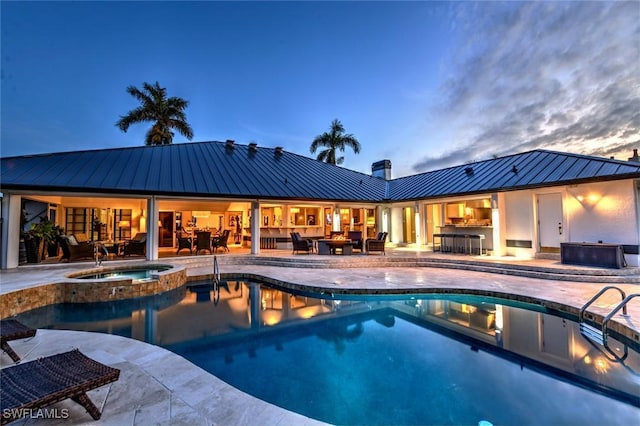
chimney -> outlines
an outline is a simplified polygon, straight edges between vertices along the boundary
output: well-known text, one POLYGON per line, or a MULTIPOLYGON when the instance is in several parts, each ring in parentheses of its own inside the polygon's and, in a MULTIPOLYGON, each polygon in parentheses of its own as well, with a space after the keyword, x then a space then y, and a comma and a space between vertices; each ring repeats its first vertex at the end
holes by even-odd
POLYGON ((253 142, 251 143, 249 143, 249 152, 252 153, 256 153, 257 151, 257 143, 253 142))
POLYGON ((638 154, 638 149, 633 149, 633 156, 627 160, 635 162, 640 162, 640 157, 638 154))
POLYGON ((233 150, 234 148, 234 140, 227 139, 226 141, 225 148, 228 150, 233 150))
POLYGON ((274 152, 276 157, 280 157, 283 153, 283 147, 278 146, 275 148, 275 152, 274 152))
POLYGON ((372 177, 382 178, 386 180, 391 180, 391 160, 382 160, 372 164, 372 177))

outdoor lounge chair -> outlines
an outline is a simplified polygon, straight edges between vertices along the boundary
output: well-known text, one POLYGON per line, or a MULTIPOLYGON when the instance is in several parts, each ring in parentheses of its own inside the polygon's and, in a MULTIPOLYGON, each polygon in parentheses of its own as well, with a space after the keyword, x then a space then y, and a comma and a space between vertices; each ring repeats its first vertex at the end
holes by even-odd
POLYGON ((304 251, 308 253, 313 252, 313 241, 309 239, 303 239, 298 232, 291 232, 290 234, 292 239, 293 249, 292 253, 294 254, 298 251, 304 251))
POLYGON ((93 243, 85 239, 85 234, 74 234, 76 235, 62 236, 59 238, 59 242, 62 249, 63 255, 60 260, 63 261, 70 261, 85 258, 94 258, 94 247, 93 243))
POLYGON ((368 254, 372 252, 381 252, 386 256, 385 248, 386 238, 388 234, 387 232, 379 232, 375 239, 367 239, 365 243, 366 250, 368 254))
POLYGON ((349 231, 347 235, 347 238, 352 241, 352 248, 354 249, 358 249, 361 253, 363 250, 363 245, 362 232, 360 231, 349 231))
POLYGON ((29 327, 14 319, 4 319, 0 321, 1 349, 9 355, 14 362, 20 361, 20 357, 16 353, 9 345, 8 342, 14 340, 23 339, 35 336, 36 332, 36 329, 29 327))
POLYGON ((5 368, 0 371, 0 403, 1 421, 3 425, 28 414, 33 410, 41 409, 56 403, 70 398, 85 408, 95 421, 101 418, 101 412, 88 397, 86 392, 115 381, 119 379, 120 370, 104 365, 82 354, 78 349, 5 368))
POLYGON ((146 239, 147 235, 145 231, 145 233, 137 233, 134 238, 130 240, 125 242, 123 248, 123 256, 132 255, 146 255, 146 239))

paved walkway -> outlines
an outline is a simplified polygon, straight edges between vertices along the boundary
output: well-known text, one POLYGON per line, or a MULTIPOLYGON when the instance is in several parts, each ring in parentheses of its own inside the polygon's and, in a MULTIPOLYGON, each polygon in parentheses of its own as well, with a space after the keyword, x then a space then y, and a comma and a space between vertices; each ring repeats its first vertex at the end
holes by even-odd
MULTIPOLYGON (((628 293, 640 293, 640 271, 635 269, 619 270, 599 270, 595 268, 568 267, 552 260, 531 260, 433 256, 394 251, 386 258, 375 256, 332 257, 297 255, 266 253, 260 256, 218 256, 221 272, 260 276, 296 287, 308 286, 327 292, 369 291, 380 292, 416 292, 446 289, 454 291, 471 290, 492 294, 510 294, 523 300, 538 300, 549 306, 561 306, 577 310, 613 277, 623 278, 617 285, 628 293), (433 267, 443 264, 449 268, 433 267), (416 258, 428 260, 417 262, 416 258)), ((68 401, 57 404, 54 408, 69 408, 71 416, 67 419, 47 420, 51 424, 190 424, 222 424, 226 425, 273 424, 304 425, 318 422, 274 406, 236 390, 182 358, 159 347, 116 336, 84 332, 40 330, 34 338, 16 342, 12 345, 25 361, 77 347, 91 357, 122 370, 120 381, 91 392, 90 397, 104 410, 102 420, 95 422, 74 403, 68 401)), ((93 267, 93 263, 59 265, 41 265, 0 272, 0 294, 45 283, 55 282, 69 272, 93 267)), ((188 276, 194 278, 211 275, 213 256, 190 256, 184 258, 162 259, 162 262, 181 263, 188 267, 188 276)), ((640 297, 629 303, 629 317, 616 316, 615 320, 635 331, 640 330, 640 297)), ((619 294, 605 296, 593 306, 593 312, 605 315, 619 302, 619 294)), ((10 359, 4 352, 0 357, 0 366, 5 367, 12 364, 10 359)), ((113 261, 109 266, 129 263, 124 261, 113 261)))

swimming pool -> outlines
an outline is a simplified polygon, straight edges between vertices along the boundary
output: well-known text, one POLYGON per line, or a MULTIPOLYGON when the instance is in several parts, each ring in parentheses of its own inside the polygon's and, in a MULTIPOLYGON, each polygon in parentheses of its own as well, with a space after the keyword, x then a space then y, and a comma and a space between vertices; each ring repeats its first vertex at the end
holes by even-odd
POLYGON ((33 326, 108 332, 147 341, 170 349, 240 389, 276 405, 332 424, 477 424, 483 420, 497 424, 631 424, 640 416, 638 368, 640 364, 638 351, 612 339, 609 346, 624 359, 618 363, 611 355, 583 339, 572 320, 544 312, 540 307, 518 306, 496 299, 444 295, 406 298, 352 297, 347 299, 317 298, 308 294, 288 293, 256 283, 226 281, 218 293, 208 284, 195 285, 152 297, 97 304, 54 305, 19 315, 20 320, 33 326))

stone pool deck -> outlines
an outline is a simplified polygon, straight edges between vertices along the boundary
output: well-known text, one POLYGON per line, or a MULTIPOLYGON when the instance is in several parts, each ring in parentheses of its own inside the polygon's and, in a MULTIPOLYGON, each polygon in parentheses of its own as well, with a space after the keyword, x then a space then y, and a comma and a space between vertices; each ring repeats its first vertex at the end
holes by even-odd
MULTIPOLYGON (((302 255, 290 256, 290 252, 266 253, 259 256, 238 255, 217 257, 222 275, 232 273, 249 277, 258 276, 295 287, 307 286, 330 293, 372 291, 382 293, 402 293, 426 291, 471 291, 491 295, 509 294, 517 300, 531 300, 550 306, 562 306, 571 311, 576 311, 605 285, 616 285, 628 294, 640 292, 640 269, 607 270, 561 265, 558 261, 541 259, 527 260, 473 256, 454 256, 414 253, 396 250, 385 256, 332 256, 302 255)), ((122 370, 119 381, 91 392, 89 396, 103 411, 103 418, 95 423, 82 408, 69 400, 58 404, 52 408, 69 408, 69 419, 31 419, 14 423, 145 425, 149 424, 230 425, 294 425, 321 424, 316 421, 271 405, 239 391, 178 356, 162 348, 126 338, 96 333, 68 331, 39 330, 34 338, 11 343, 25 361, 75 348, 100 361, 122 370)), ((0 295, 60 280, 66 273, 94 267, 93 262, 56 265, 38 265, 0 272, 0 295)), ((213 269, 213 256, 191 256, 183 258, 161 259, 160 263, 174 263, 186 266, 188 278, 192 280, 211 276, 213 269)), ((615 316, 614 321, 625 326, 637 340, 640 327, 640 297, 628 304, 629 317, 615 316)), ((589 310, 598 315, 605 315, 619 303, 620 295, 611 291, 589 310)), ((8 356, 2 352, 0 364, 3 368, 12 364, 8 356)), ((106 266, 125 265, 138 261, 118 261, 102 264, 106 266)))

